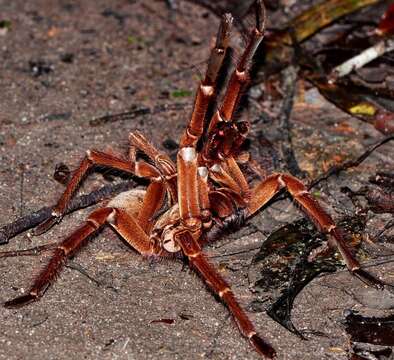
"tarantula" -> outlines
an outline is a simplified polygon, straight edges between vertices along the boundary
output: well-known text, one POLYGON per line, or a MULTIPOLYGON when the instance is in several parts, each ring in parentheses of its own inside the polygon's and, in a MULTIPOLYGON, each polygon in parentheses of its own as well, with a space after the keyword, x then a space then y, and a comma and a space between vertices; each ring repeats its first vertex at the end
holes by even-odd
POLYGON ((202 245, 221 229, 232 222, 247 219, 254 215, 274 196, 285 188, 311 220, 330 237, 330 245, 337 248, 351 273, 367 283, 376 287, 382 286, 379 280, 360 268, 359 263, 348 249, 341 231, 337 228, 332 219, 309 193, 301 181, 288 174, 275 173, 250 186, 238 164, 243 155, 241 148, 250 127, 247 121, 236 121, 234 117, 241 95, 249 84, 252 59, 263 38, 265 23, 265 11, 261 0, 257 0, 255 4, 256 24, 249 34, 246 48, 240 57, 230 78, 222 100, 210 120, 207 114, 217 95, 217 79, 222 67, 229 41, 232 17, 229 13, 222 17, 215 45, 212 49, 205 75, 198 88, 190 121, 180 140, 176 164, 165 154, 159 151, 138 131, 129 134, 130 150, 128 159, 95 150, 89 150, 70 180, 64 192, 53 210, 50 218, 38 226, 34 234, 43 233, 62 218, 72 197, 88 170, 97 165, 127 172, 150 181, 146 190, 135 189, 121 193, 89 215, 85 223, 55 247, 51 259, 35 280, 29 292, 5 303, 8 308, 21 306, 39 299, 56 279, 68 258, 76 254, 88 237, 96 232, 105 224, 112 226, 131 247, 146 257, 170 256, 176 254, 187 258, 189 264, 205 281, 210 288, 227 306, 234 318, 241 333, 261 355, 267 358, 275 358, 275 349, 259 336, 244 310, 239 305, 228 284, 209 261, 202 250, 202 245), (145 154, 145 158, 137 157, 137 152, 145 154))

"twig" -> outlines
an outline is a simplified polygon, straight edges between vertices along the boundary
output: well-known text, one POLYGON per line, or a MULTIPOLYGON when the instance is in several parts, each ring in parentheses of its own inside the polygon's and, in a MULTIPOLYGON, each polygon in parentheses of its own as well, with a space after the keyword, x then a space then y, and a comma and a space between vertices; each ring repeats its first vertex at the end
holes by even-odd
POLYGON ((176 110, 181 110, 185 108, 188 104, 184 103, 174 103, 170 104, 165 104, 154 106, 153 108, 144 106, 137 107, 132 110, 128 112, 121 113, 112 115, 108 115, 90 120, 89 124, 92 126, 98 126, 103 125, 107 123, 110 123, 125 120, 130 120, 134 119, 139 116, 150 114, 156 114, 160 112, 176 110))
POLYGON ((0 258, 7 257, 29 256, 33 256, 41 254, 42 252, 50 250, 58 246, 58 243, 49 243, 51 244, 46 244, 41 246, 37 246, 32 248, 22 250, 8 251, 0 252, 0 258))
POLYGON ((261 248, 261 244, 257 245, 259 246, 250 247, 247 249, 233 252, 229 253, 222 254, 216 255, 209 255, 209 252, 208 254, 208 258, 211 259, 218 258, 235 256, 244 254, 252 252, 260 249, 261 248))
POLYGON ((293 150, 291 132, 290 116, 293 108, 297 79, 297 70, 295 66, 291 65, 283 71, 284 85, 284 90, 285 98, 283 102, 279 117, 280 138, 282 157, 286 165, 288 171, 295 176, 302 176, 303 173, 298 164, 293 150))
POLYGON ((172 12, 176 11, 178 8, 178 6, 175 0, 165 0, 167 6, 170 10, 172 12))
POLYGON ((25 166, 22 162, 19 167, 21 172, 20 187, 20 216, 23 216, 24 208, 24 180, 25 170, 25 166))
POLYGON ((371 47, 363 51, 356 56, 348 60, 334 68, 328 77, 329 83, 333 83, 339 78, 347 75, 354 70, 361 68, 365 65, 381 56, 386 53, 390 51, 394 50, 394 39, 388 38, 377 43, 371 47))
POLYGON ((383 228, 384 229, 381 229, 377 235, 373 236, 374 242, 382 236, 385 232, 393 227, 394 227, 394 220, 389 220, 391 221, 387 222, 383 228))
POLYGON ((328 179, 330 176, 339 174, 341 172, 353 167, 357 167, 359 165, 377 149, 381 146, 394 139, 394 135, 386 137, 379 141, 375 144, 369 147, 364 153, 354 160, 350 160, 339 165, 335 165, 330 168, 324 173, 320 175, 315 179, 308 185, 308 189, 311 189, 322 181, 328 179))
MULTIPOLYGON (((7 224, 0 228, 0 245, 8 243, 9 239, 19 234, 36 226, 43 221, 50 217, 52 209, 52 207, 43 207, 43 208, 21 217, 11 223, 7 224)), ((107 185, 86 195, 84 195, 77 197, 72 200, 66 214, 82 208, 88 207, 104 199, 131 188, 135 186, 134 181, 128 181, 113 185, 107 185)))
POLYGON ((91 281, 97 285, 99 287, 103 285, 100 281, 96 279, 88 273, 86 269, 85 269, 80 265, 72 261, 67 261, 69 262, 65 265, 66 267, 77 271, 86 277, 91 281))

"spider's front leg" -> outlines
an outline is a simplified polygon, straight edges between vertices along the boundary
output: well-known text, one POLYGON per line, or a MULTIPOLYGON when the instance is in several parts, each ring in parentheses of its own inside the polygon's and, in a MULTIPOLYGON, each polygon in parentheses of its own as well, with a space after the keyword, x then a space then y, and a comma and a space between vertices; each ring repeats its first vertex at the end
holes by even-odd
POLYGON ((285 188, 290 194, 296 202, 305 212, 308 216, 320 230, 330 236, 329 245, 336 247, 344 260, 349 271, 355 276, 367 284, 376 288, 381 289, 386 285, 381 281, 362 269, 358 261, 354 256, 348 247, 341 231, 336 225, 333 220, 310 193, 300 180, 288 174, 273 174, 252 189, 251 201, 248 205, 248 210, 250 217, 254 214, 278 193, 281 189, 285 188))
POLYGON ((275 357, 275 350, 257 334, 251 321, 235 299, 234 295, 229 286, 208 261, 206 257, 201 250, 200 241, 202 234, 202 216, 201 207, 208 204, 201 205, 202 201, 210 201, 204 197, 207 193, 208 189, 204 187, 206 183, 207 169, 203 167, 197 168, 197 154, 194 147, 182 147, 178 153, 177 161, 178 171, 178 199, 181 222, 177 231, 175 232, 174 239, 180 246, 184 254, 188 257, 190 265, 201 275, 213 292, 219 296, 227 306, 234 318, 240 330, 241 334, 247 338, 258 352, 267 358, 271 359, 275 357), (198 180, 204 176, 204 179, 198 180), (202 187, 204 195, 201 192, 202 187))
POLYGON ((65 190, 52 211, 51 217, 39 225, 34 231, 34 235, 39 235, 45 232, 57 222, 61 220, 73 195, 79 186, 82 180, 91 168, 97 165, 99 166, 103 166, 137 175, 137 176, 152 179, 158 179, 161 175, 159 171, 153 166, 141 160, 137 161, 133 158, 131 161, 123 159, 114 155, 95 150, 88 150, 86 155, 71 178, 65 190))
POLYGON ((275 358, 276 353, 272 346, 258 335, 252 323, 245 312, 238 303, 228 283, 221 277, 212 264, 210 264, 207 258, 202 252, 198 242, 194 239, 188 229, 175 234, 176 240, 182 249, 183 253, 188 257, 190 265, 199 273, 211 289, 227 306, 234 318, 242 335, 248 339, 258 353, 269 359, 275 358))

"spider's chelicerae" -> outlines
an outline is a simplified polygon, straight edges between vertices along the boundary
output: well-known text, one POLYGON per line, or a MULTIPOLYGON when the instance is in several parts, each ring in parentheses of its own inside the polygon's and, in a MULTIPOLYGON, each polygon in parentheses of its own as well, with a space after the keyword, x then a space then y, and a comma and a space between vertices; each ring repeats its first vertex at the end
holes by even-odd
POLYGON ((130 158, 126 159, 96 150, 90 150, 73 175, 60 199, 52 212, 52 216, 36 229, 36 234, 42 233, 62 218, 72 197, 88 170, 96 165, 103 166, 127 172, 151 181, 146 190, 131 190, 120 194, 90 214, 85 223, 57 245, 49 262, 37 277, 28 293, 5 303, 6 308, 17 307, 38 300, 55 280, 68 258, 74 255, 84 244, 84 240, 106 224, 111 226, 140 254, 147 257, 169 256, 176 254, 186 257, 190 265, 205 281, 210 288, 225 303, 235 320, 241 333, 261 355, 267 358, 275 358, 275 349, 259 336, 244 310, 239 305, 228 284, 209 261, 202 250, 202 245, 221 229, 233 221, 251 218, 274 196, 282 189, 286 189, 306 214, 330 239, 329 244, 337 249, 342 256, 350 272, 365 282, 376 287, 381 287, 382 283, 360 268, 359 263, 348 249, 341 232, 330 217, 309 193, 301 181, 287 174, 275 173, 262 179, 257 184, 249 185, 238 164, 241 159, 246 160, 241 148, 250 127, 246 121, 234 121, 234 115, 241 96, 248 84, 252 59, 263 37, 265 20, 265 14, 261 0, 255 2, 256 25, 250 32, 245 50, 240 57, 230 78, 221 102, 211 119, 206 118, 207 110, 215 101, 217 79, 227 50, 232 17, 228 14, 223 16, 215 45, 212 49, 205 76, 198 87, 191 118, 181 138, 176 164, 166 155, 160 152, 139 132, 130 133, 130 158), (150 160, 136 158, 137 151, 145 154, 150 160))

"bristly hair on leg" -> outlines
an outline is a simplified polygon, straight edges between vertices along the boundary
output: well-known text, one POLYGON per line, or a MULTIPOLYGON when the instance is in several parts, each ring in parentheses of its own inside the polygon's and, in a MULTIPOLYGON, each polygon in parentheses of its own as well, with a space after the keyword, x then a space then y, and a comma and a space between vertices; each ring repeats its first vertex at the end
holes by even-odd
POLYGON ((248 216, 246 209, 237 209, 234 214, 227 217, 220 223, 218 222, 214 224, 210 230, 206 233, 206 237, 205 242, 213 242, 227 235, 234 233, 242 228, 245 224, 247 220, 248 216))

